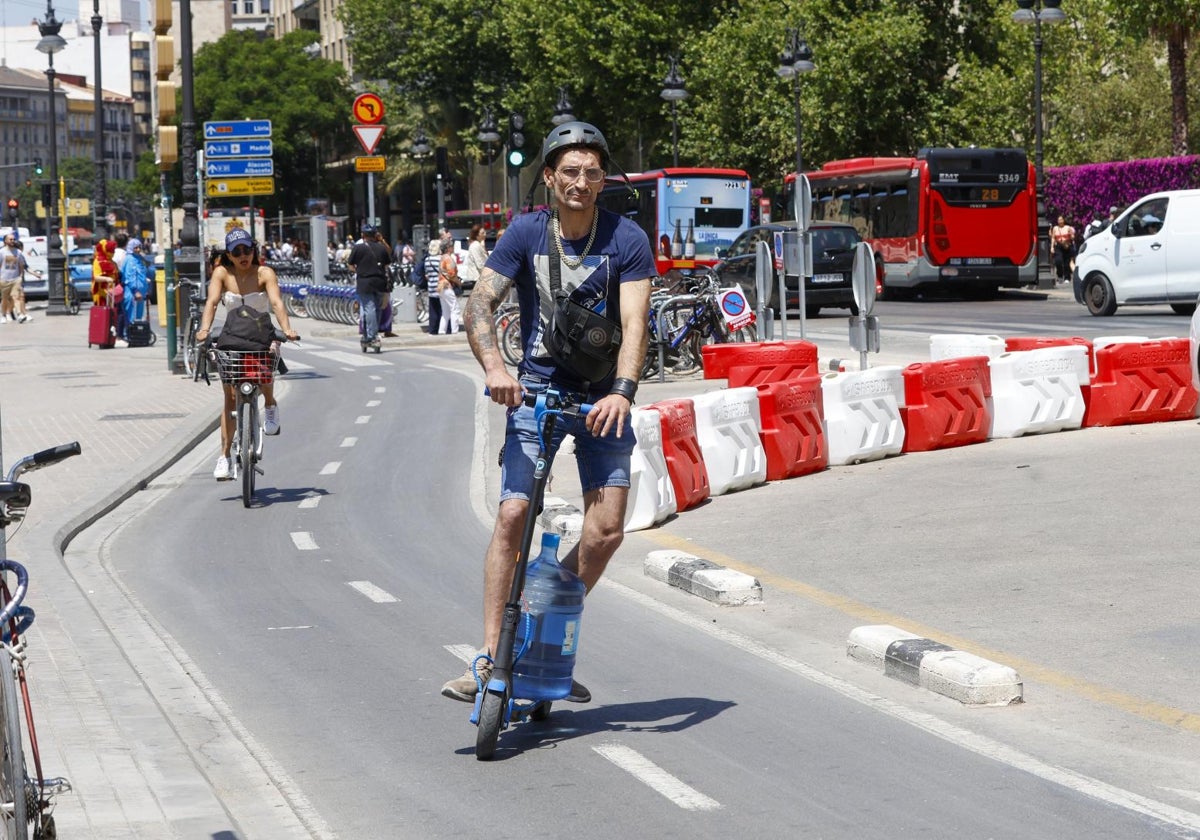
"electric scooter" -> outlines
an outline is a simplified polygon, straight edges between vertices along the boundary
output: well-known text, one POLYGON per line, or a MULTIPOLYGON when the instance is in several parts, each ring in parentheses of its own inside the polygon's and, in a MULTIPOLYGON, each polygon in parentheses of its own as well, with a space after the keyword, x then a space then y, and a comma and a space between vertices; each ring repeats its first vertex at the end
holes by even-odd
MULTIPOLYGON (((552 459, 547 452, 559 419, 570 422, 587 414, 593 406, 579 400, 577 396, 559 391, 552 386, 541 393, 526 393, 523 397, 525 404, 533 408, 539 432, 539 449, 535 465, 534 478, 517 561, 509 596, 504 608, 498 644, 494 655, 492 673, 487 683, 477 694, 470 721, 477 725, 476 756, 478 760, 490 760, 494 754, 499 733, 513 723, 528 719, 541 722, 549 716, 552 700, 514 697, 513 670, 516 658, 514 648, 518 624, 521 619, 521 602, 536 522, 549 476, 552 459)), ((557 699, 566 698, 568 690, 557 699)))

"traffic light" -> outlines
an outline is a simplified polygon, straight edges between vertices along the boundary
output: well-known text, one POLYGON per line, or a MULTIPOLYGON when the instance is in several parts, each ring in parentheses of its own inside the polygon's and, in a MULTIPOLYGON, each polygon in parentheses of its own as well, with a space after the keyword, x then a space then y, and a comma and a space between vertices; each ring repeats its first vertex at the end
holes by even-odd
POLYGON ((42 159, 39 157, 35 157, 34 162, 34 171, 35 175, 40 176, 44 173, 42 159))
POLYGON ((16 220, 18 216, 19 206, 19 201, 15 198, 8 198, 7 205, 10 217, 14 220, 16 220))
POLYGON ((526 140, 524 132, 525 120, 522 114, 515 112, 510 114, 509 121, 507 168, 511 174, 515 174, 528 163, 527 156, 525 149, 526 140))

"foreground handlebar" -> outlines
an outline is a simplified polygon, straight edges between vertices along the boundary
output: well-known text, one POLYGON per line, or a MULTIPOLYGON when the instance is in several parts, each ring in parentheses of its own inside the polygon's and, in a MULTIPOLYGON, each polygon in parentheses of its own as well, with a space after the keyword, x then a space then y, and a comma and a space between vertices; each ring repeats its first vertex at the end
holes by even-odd
MULTIPOLYGON (((576 414, 580 416, 586 416, 594 408, 593 404, 580 401, 577 395, 551 388, 544 391, 535 393, 526 391, 522 393, 522 402, 527 406, 535 409, 539 414, 545 411, 555 411, 559 413, 576 414)), ((484 387, 484 394, 490 397, 490 389, 484 387)))

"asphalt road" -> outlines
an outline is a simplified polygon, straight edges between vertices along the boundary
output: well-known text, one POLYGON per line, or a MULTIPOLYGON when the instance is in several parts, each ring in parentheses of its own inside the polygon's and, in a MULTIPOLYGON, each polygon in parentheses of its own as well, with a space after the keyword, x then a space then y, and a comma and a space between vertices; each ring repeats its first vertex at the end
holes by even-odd
MULTIPOLYGON (((212 451, 199 452, 136 499, 104 546, 105 563, 170 637, 295 792, 293 801, 317 814, 315 837, 577 836, 724 837, 793 828, 801 835, 832 838, 955 837, 1134 838, 1200 836, 1196 709, 1191 690, 1196 634, 1188 584, 1187 479, 1197 468, 1196 423, 1081 431, 887 459, 729 495, 627 540, 607 580, 589 599, 578 675, 597 697, 591 706, 557 705, 549 726, 523 725, 502 735, 497 762, 476 763, 468 707, 439 697, 440 683, 462 669, 456 656, 478 641, 479 565, 490 524, 482 513, 471 431, 477 406, 472 364, 462 348, 358 358, 331 348, 294 353, 301 374, 284 403, 284 436, 269 440, 261 507, 244 511, 235 485, 211 481, 212 451), (844 656, 849 629, 888 622, 984 653, 1018 669, 1026 681, 1026 704, 1000 709, 969 709, 878 675, 844 656), (640 569, 646 550, 679 546, 759 576, 766 594, 762 606, 722 610, 644 578, 640 569)), ((930 332, 1186 335, 1187 319, 1151 311, 1094 320, 1074 304, 1017 293, 992 302, 880 303, 886 347, 927 350, 930 332)), ((843 318, 821 318, 808 325, 814 333, 845 334, 843 318)), ((570 490, 570 471, 559 471, 560 491, 570 490)))

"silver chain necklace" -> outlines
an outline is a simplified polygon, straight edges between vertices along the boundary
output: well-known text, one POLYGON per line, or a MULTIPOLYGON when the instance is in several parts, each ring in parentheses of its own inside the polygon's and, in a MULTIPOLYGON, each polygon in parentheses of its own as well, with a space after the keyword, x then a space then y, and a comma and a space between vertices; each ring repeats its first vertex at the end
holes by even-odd
POLYGON ((593 207, 593 216, 590 234, 587 242, 580 255, 575 258, 567 258, 562 244, 563 240, 561 232, 558 210, 552 211, 552 220, 555 236, 555 243, 559 258, 569 269, 573 270, 578 268, 582 265, 594 242, 598 225, 598 211, 593 207))

